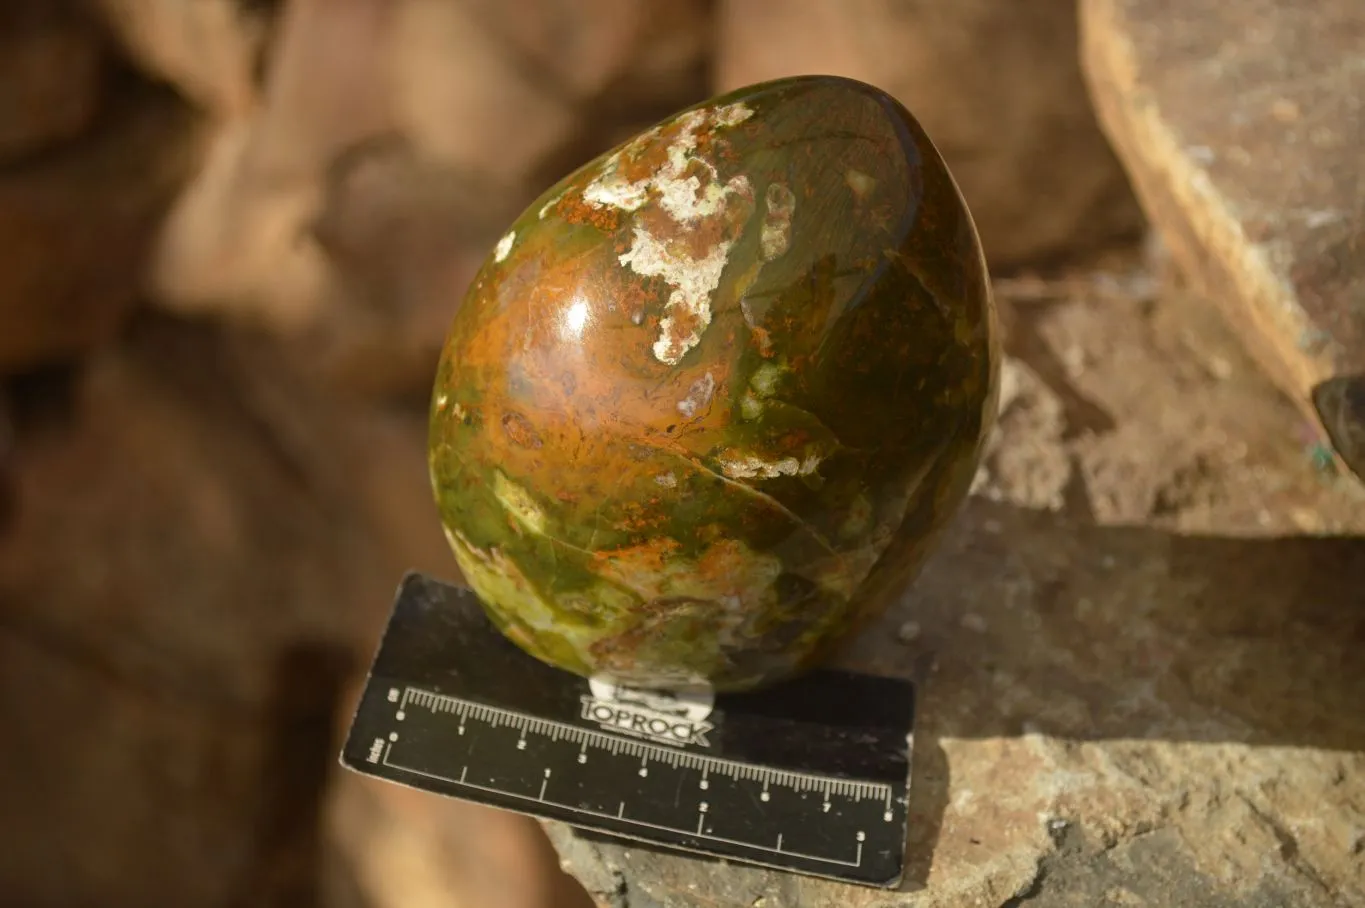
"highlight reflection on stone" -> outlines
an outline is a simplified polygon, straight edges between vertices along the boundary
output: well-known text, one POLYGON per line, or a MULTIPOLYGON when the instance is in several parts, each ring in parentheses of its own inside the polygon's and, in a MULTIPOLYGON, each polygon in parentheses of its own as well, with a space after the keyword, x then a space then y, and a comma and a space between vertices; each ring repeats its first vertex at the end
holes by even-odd
POLYGON ((893 98, 863 83, 832 77, 802 77, 755 85, 684 111, 570 174, 531 205, 494 248, 456 314, 440 361, 431 408, 430 468, 441 517, 463 573, 503 633, 536 657, 568 670, 650 687, 704 680, 721 690, 755 687, 801 672, 908 584, 965 497, 995 412, 999 362, 995 316, 977 234, 957 187, 919 125, 893 98))

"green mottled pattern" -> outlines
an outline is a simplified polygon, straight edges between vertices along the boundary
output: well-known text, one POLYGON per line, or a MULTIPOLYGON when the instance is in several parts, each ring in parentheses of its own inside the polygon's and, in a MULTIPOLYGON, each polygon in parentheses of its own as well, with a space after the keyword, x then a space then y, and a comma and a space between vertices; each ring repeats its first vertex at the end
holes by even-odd
POLYGON ((604 673, 639 685, 703 679, 723 690, 756 687, 804 670, 907 586, 965 496, 994 415, 998 377, 997 329, 979 242, 958 189, 920 127, 898 103, 869 85, 830 77, 805 77, 752 86, 681 113, 568 176, 530 206, 483 265, 454 319, 437 373, 431 413, 430 470, 440 512, 461 570, 503 632, 534 656, 579 674, 604 673))

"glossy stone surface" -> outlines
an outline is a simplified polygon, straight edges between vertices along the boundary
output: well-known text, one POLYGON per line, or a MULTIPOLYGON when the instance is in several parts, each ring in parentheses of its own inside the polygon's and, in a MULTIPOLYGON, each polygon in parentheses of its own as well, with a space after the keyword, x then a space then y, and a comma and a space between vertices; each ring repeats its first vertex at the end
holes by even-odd
POLYGON ((834 77, 801 77, 749 87, 682 112, 571 174, 533 203, 494 248, 453 320, 436 379, 431 411, 430 467, 441 516, 460 568, 500 628, 526 651, 558 667, 646 686, 707 682, 719 689, 748 689, 800 672, 905 588, 964 498, 995 412, 999 362, 995 315, 977 235, 955 184, 920 127, 896 101, 868 85, 834 77))

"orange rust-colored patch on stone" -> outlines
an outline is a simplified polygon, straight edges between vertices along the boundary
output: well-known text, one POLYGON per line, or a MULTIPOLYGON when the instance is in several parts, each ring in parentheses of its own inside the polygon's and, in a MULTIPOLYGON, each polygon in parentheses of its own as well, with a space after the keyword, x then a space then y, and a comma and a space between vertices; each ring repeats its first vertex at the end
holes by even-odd
POLYGON ((742 158, 731 141, 727 138, 721 138, 717 137, 714 141, 708 144, 706 150, 719 169, 724 165, 728 168, 732 168, 740 163, 742 158))
POLYGON ((673 361, 680 357, 688 349, 687 342, 702 326, 701 319, 687 309, 675 309, 670 313, 671 319, 667 327, 661 335, 661 340, 665 342, 666 359, 673 361))
POLYGON ((529 421, 522 414, 512 411, 502 417, 501 424, 504 431, 512 442, 520 447, 538 449, 542 447, 543 442, 529 421))
POLYGON ((770 333, 764 328, 756 324, 749 326, 754 345, 760 355, 765 358, 771 358, 774 352, 770 333))
POLYGON ((631 183, 639 183, 654 177, 668 162, 668 147, 677 136, 679 130, 675 127, 664 131, 666 138, 646 146, 642 149, 632 149, 633 153, 624 154, 616 167, 619 178, 631 183))
POLYGON ((570 224, 593 227, 605 233, 614 233, 620 226, 621 212, 614 208, 593 206, 583 200, 581 191, 566 192, 550 209, 570 224))
POLYGON ((613 550, 594 553, 593 559, 605 566, 616 565, 634 570, 661 571, 669 564, 673 557, 681 548, 681 543, 669 537, 660 537, 638 545, 613 550))

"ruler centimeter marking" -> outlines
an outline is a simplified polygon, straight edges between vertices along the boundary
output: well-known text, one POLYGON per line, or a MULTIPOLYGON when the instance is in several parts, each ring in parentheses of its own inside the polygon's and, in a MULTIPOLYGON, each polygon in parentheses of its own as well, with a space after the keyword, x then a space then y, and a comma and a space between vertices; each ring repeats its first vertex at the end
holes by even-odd
MULTIPOLYGON (((580 745, 580 762, 589 745, 615 754, 641 758, 641 776, 651 757, 671 767, 701 771, 700 789, 708 790, 710 774, 741 781, 762 782, 760 800, 767 801, 769 784, 780 785, 798 792, 821 792, 823 810, 828 812, 832 795, 860 803, 866 799, 882 802, 887 822, 892 819, 893 786, 883 783, 845 779, 684 752, 675 747, 654 745, 516 711, 410 686, 388 689, 387 700, 395 706, 394 720, 403 722, 414 705, 436 716, 446 714, 459 719, 459 732, 463 734, 467 720, 485 723, 491 728, 505 727, 521 733, 515 747, 524 750, 527 733, 580 745)), ((701 801, 695 829, 681 825, 667 825, 627 816, 623 800, 614 814, 559 801, 546 796, 553 769, 545 768, 538 792, 534 795, 467 781, 468 765, 462 767, 458 778, 408 765, 392 756, 400 735, 390 731, 378 752, 372 751, 370 760, 400 773, 554 808, 582 817, 612 820, 634 827, 668 833, 689 835, 701 840, 832 866, 862 868, 865 832, 856 830, 852 859, 805 852, 784 847, 784 834, 777 833, 775 845, 712 834, 706 826, 711 804, 701 801)), ((777 866, 748 857, 749 862, 777 866)))
MULTIPOLYGON (((515 797, 524 800, 552 805, 583 815, 617 820, 639 826, 669 832, 684 832, 674 827, 656 824, 623 816, 625 805, 623 801, 615 815, 544 799, 532 797, 501 789, 469 782, 459 782, 465 786, 505 796, 515 797)), ((855 859, 851 861, 787 850, 780 847, 781 834, 778 848, 766 847, 756 843, 697 832, 692 834, 705 839, 780 854, 833 864, 854 867, 861 866, 863 842, 857 840, 855 859)), ((382 762, 386 767, 448 783, 457 781, 445 776, 416 769, 391 762, 387 751, 382 762)))
POLYGON ((591 713, 598 701, 589 686, 530 658, 510 645, 490 625, 473 592, 412 573, 404 579, 341 754, 341 763, 352 770, 417 789, 567 823, 578 832, 779 870, 888 888, 902 881, 908 827, 914 688, 907 682, 832 671, 793 681, 792 687, 716 709, 710 716, 638 721, 629 708, 591 713), (451 661, 456 652, 481 666, 478 678, 451 661), (625 719, 640 728, 617 727, 625 719))
MULTIPOLYGON (((403 689, 399 707, 400 713, 413 703, 436 713, 448 713, 458 716, 462 723, 470 718, 485 722, 495 728, 505 725, 523 732, 545 735, 556 741, 565 739, 583 746, 594 745, 617 755, 623 753, 667 764, 672 768, 698 769, 705 773, 713 772, 740 781, 759 781, 778 784, 800 791, 818 791, 827 797, 834 795, 860 800, 866 798, 884 801, 887 810, 891 810, 892 788, 889 784, 830 777, 684 752, 665 746, 653 745, 534 716, 517 711, 478 703, 413 687, 403 689)), ((393 768, 414 771, 396 764, 393 768)))

